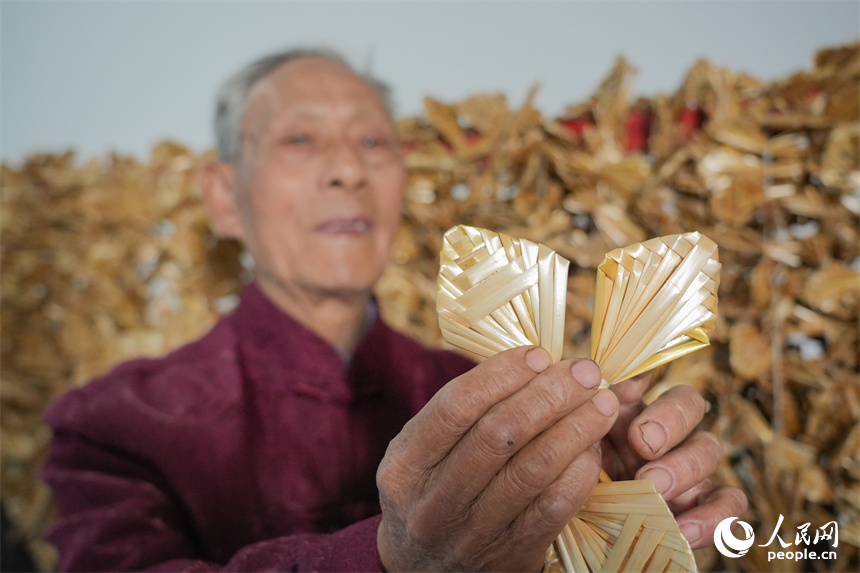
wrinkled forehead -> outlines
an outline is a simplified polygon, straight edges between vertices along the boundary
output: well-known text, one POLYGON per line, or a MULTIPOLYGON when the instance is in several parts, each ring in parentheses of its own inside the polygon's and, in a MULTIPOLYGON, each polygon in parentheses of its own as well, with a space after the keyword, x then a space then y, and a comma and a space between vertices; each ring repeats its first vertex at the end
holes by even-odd
POLYGON ((246 109, 242 122, 244 127, 256 131, 262 128, 277 113, 294 108, 307 108, 316 104, 322 109, 322 104, 336 102, 353 106, 364 111, 379 112, 389 119, 382 96, 370 83, 340 63, 321 57, 310 56, 296 59, 285 63, 257 82, 249 92, 246 109))

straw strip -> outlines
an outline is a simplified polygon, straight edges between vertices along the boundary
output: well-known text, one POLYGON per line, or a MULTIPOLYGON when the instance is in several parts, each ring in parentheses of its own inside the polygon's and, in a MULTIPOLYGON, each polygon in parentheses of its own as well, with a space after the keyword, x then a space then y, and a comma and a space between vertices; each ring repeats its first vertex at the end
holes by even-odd
MULTIPOLYGON (((569 525, 566 525, 557 538, 557 541, 553 544, 564 565, 566 571, 573 571, 577 570, 571 555, 569 548, 573 549, 581 559, 572 536, 569 525), (566 539, 569 535, 571 542, 569 542, 566 539)), ((583 566, 580 570, 584 570, 587 568, 583 566)))
POLYGON ((651 515, 661 511, 665 502, 651 498, 640 502, 634 503, 623 501, 616 503, 592 503, 589 499, 583 507, 584 511, 607 514, 624 514, 637 513, 645 515, 651 515))
POLYGON ((685 565, 674 559, 678 554, 676 553, 666 569, 666 573, 686 573, 691 570, 695 571, 695 569, 688 565, 685 565))
MULTIPOLYGON (((587 569, 566 569, 567 573, 575 571, 640 571, 648 564, 648 571, 663 571, 670 567, 679 567, 681 571, 696 571, 695 561, 688 543, 683 537, 669 509, 655 489, 651 480, 634 480, 620 482, 598 483, 578 514, 570 522, 575 534, 575 541, 586 557, 587 569), (599 568, 594 568, 595 559, 599 560, 601 552, 606 555, 599 568)), ((565 550, 571 555, 574 551, 569 542, 565 550)))
POLYGON ((631 515, 626 521, 610 555, 602 565, 601 572, 615 572, 620 570, 623 560, 627 553, 628 548, 633 544, 645 519, 644 515, 631 515))
POLYGON ((630 555, 630 556, 623 570, 624 573, 640 573, 644 568, 647 561, 655 551, 662 538, 665 533, 655 530, 645 529, 640 536, 630 555))
POLYGON ((590 530, 582 524, 579 520, 574 519, 569 523, 572 525, 571 529, 574 535, 576 541, 576 545, 581 552, 588 566, 588 571, 599 571, 602 561, 594 551, 588 541, 585 533, 590 530))
POLYGON ((567 526, 565 526, 563 539, 568 550, 571 560, 572 569, 568 569, 568 571, 583 571, 587 570, 587 567, 585 559, 575 540, 569 523, 567 526))
POLYGON ((670 562, 674 553, 673 550, 669 549, 664 545, 660 545, 656 550, 647 564, 645 568, 645 573, 661 573, 666 569, 670 562))
POLYGON ((524 270, 515 261, 511 263, 490 277, 472 288, 457 299, 456 303, 464 320, 468 324, 473 324, 533 285, 538 282, 538 269, 534 267, 524 270))

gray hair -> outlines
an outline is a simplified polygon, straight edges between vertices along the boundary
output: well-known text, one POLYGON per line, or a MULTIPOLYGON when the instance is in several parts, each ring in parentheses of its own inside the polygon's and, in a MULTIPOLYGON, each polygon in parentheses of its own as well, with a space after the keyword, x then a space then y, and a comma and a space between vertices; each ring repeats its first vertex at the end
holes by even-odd
POLYGON ((393 122, 394 117, 391 91, 388 85, 367 73, 357 73, 345 58, 333 50, 322 48, 298 48, 267 55, 247 65, 226 80, 218 91, 214 123, 218 155, 220 160, 236 165, 241 157, 242 143, 240 129, 242 120, 246 111, 250 91, 259 81, 287 62, 304 57, 315 57, 327 59, 342 65, 366 81, 380 94, 387 113, 393 122))

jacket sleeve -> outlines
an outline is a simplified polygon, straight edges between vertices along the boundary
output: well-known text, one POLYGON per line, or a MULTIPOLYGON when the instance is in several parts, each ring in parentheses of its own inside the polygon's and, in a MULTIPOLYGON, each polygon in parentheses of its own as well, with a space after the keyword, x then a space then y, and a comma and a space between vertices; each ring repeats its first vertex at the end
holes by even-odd
POLYGON ((127 571, 131 570, 184 571, 384 571, 377 552, 376 533, 380 516, 370 518, 331 534, 299 534, 257 542, 241 549, 226 563, 215 563, 204 559, 189 519, 162 476, 141 461, 126 453, 101 446, 72 431, 55 428, 55 438, 42 472, 45 481, 52 489, 58 516, 47 536, 59 552, 61 571, 127 571))

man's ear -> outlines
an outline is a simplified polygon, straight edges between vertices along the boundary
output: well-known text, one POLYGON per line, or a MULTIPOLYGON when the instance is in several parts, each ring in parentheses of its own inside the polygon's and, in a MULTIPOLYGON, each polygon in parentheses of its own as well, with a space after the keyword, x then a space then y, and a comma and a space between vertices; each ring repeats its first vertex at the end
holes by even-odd
POLYGON ((242 240, 244 235, 237 199, 238 191, 235 184, 235 171, 232 165, 219 161, 213 161, 203 167, 198 176, 198 184, 202 198, 208 209, 217 234, 223 237, 242 240))

